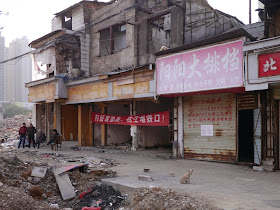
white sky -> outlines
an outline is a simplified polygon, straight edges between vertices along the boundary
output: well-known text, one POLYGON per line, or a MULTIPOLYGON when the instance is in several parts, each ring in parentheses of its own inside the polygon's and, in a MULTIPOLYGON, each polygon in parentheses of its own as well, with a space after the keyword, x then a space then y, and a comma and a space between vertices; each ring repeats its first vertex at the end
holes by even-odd
MULTIPOLYGON (((17 38, 21 38, 23 36, 27 36, 30 42, 50 32, 51 32, 51 22, 53 17, 53 14, 59 12, 68 7, 82 0, 15 0, 0 0, 0 10, 4 13, 9 13, 8 17, 5 15, 0 15, 0 26, 4 27, 1 33, 5 38, 7 47, 11 41, 17 38)), ((218 9, 233 16, 235 16, 243 22, 243 23, 248 24, 249 20, 249 0, 208 0, 209 3, 213 8, 218 9)), ((252 0, 252 22, 258 22, 257 13, 255 10, 258 6, 258 0, 252 0)))

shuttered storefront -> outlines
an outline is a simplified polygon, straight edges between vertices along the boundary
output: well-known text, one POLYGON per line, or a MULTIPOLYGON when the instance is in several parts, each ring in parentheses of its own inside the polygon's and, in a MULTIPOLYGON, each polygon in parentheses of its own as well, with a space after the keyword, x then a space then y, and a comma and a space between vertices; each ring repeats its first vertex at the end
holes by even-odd
POLYGON ((201 159, 231 162, 236 162, 236 134, 237 130, 236 125, 236 94, 213 94, 215 95, 191 96, 184 97, 184 157, 187 159, 193 158, 194 159, 201 159))

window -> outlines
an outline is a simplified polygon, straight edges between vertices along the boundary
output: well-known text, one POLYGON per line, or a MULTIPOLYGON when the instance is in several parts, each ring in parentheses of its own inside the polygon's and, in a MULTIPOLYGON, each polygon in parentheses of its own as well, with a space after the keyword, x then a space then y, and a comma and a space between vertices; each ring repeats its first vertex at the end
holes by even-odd
POLYGON ((121 25, 111 26, 110 28, 100 31, 100 56, 104 56, 107 55, 112 54, 126 48, 126 25, 125 24, 121 25))

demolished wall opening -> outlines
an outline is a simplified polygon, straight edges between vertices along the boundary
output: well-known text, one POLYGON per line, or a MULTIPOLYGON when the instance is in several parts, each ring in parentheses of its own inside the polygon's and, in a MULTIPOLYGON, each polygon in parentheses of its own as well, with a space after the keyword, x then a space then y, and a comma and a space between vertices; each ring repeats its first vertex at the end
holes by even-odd
MULTIPOLYGON (((152 148, 160 148, 158 147, 170 148, 172 147, 172 143, 170 143, 170 131, 168 126, 138 126, 138 137, 139 135, 138 142, 139 146, 147 149, 152 148)), ((155 103, 151 101, 146 101, 138 102, 137 107, 138 107, 137 112, 137 114, 145 114, 156 113, 164 111, 171 111, 173 106, 172 104, 173 100, 171 99, 162 99, 161 98, 160 103, 155 103)))
POLYGON ((111 27, 100 31, 100 56, 105 56, 111 54, 113 54, 121 50, 126 48, 126 25, 124 24, 118 24, 120 25, 111 26, 111 27))
MULTIPOLYGON (((106 133, 106 141, 105 141, 107 145, 114 145, 127 144, 131 143, 130 129, 130 125, 119 125, 109 124, 104 126, 104 123, 103 126, 105 127, 106 133)), ((117 116, 128 116, 130 113, 129 102, 125 103, 125 102, 122 103, 106 104, 106 113, 103 114, 105 114, 117 116)), ((102 139, 101 141, 102 136, 102 124, 96 123, 93 124, 94 130, 94 146, 98 146, 102 145, 102 139)), ((102 111, 102 106, 105 106, 103 105, 95 104, 94 107, 94 112, 101 113, 102 111)))
POLYGON ((162 47, 170 48, 171 28, 171 13, 170 13, 163 15, 154 19, 150 20, 149 29, 149 52, 156 52, 160 51, 162 47))

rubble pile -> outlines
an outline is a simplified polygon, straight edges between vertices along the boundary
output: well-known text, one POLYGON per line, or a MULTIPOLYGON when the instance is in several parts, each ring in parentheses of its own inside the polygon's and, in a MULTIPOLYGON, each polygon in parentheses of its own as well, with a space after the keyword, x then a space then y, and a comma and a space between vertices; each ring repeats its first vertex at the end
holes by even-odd
POLYGON ((32 122, 32 113, 31 113, 27 115, 17 115, 12 118, 8 118, 3 120, 0 120, 0 139, 13 140, 17 139, 19 137, 18 132, 20 127, 24 121, 27 125, 32 122))
POLYGON ((124 210, 137 210, 156 209, 160 210, 161 209, 179 209, 200 210, 213 210, 217 208, 211 206, 207 204, 207 205, 185 194, 177 192, 173 190, 169 190, 160 188, 138 188, 133 194, 130 198, 123 203, 124 207, 124 210))
MULTIPOLYGON (((0 157, 0 209, 19 209, 24 205, 31 205, 23 209, 50 209, 54 208, 65 209, 81 209, 84 207, 99 206, 103 209, 108 206, 107 210, 120 205, 123 200, 122 196, 119 199, 120 193, 111 188, 101 184, 100 179, 106 177, 114 177, 116 173, 108 169, 102 168, 102 160, 98 161, 94 158, 92 159, 98 162, 91 162, 90 164, 86 164, 85 170, 74 169, 67 172, 75 191, 76 195, 73 199, 63 200, 61 194, 57 181, 53 172, 55 168, 60 167, 65 163, 67 159, 71 160, 73 159, 65 155, 49 154, 42 154, 35 152, 23 151, 22 154, 25 154, 30 157, 33 161, 22 161, 15 155, 17 151, 3 152, 0 157), (33 176, 32 174, 35 167, 47 169, 43 177, 33 176), (90 193, 83 198, 79 198, 80 195, 89 189, 92 189, 90 193)), ((74 165, 78 163, 67 162, 68 165, 74 165)))

